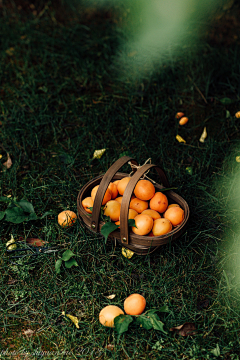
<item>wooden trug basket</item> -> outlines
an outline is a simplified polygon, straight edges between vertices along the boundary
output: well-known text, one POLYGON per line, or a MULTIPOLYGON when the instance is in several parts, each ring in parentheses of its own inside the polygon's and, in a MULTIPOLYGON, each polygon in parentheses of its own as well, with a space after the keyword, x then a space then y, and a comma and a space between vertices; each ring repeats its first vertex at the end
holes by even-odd
MULTIPOLYGON (((160 191, 164 188, 169 188, 170 186, 164 171, 154 164, 145 164, 137 169, 133 169, 134 173, 126 188, 122 199, 120 215, 121 221, 120 228, 110 234, 108 239, 116 240, 124 247, 139 255, 145 255, 154 251, 162 245, 166 244, 171 241, 176 239, 185 231, 188 219, 189 219, 189 207, 187 203, 182 197, 171 190, 164 191, 170 203, 177 203, 184 211, 185 216, 183 222, 167 234, 159 236, 141 236, 130 232, 128 224, 128 213, 130 201, 133 191, 138 181, 149 169, 154 168, 156 169, 162 184, 154 183, 156 191, 160 191)), ((127 156, 123 156, 116 161, 108 170, 105 175, 101 175, 89 181, 80 191, 77 198, 78 219, 83 221, 88 229, 96 233, 100 232, 101 228, 104 224, 99 218, 103 198, 108 187, 111 181, 119 180, 130 175, 129 174, 117 172, 121 167, 128 162, 130 162, 135 165, 138 165, 135 159, 127 156), (82 200, 91 195, 91 190, 97 185, 99 185, 94 202, 92 214, 88 214, 84 209, 82 205, 82 200)))

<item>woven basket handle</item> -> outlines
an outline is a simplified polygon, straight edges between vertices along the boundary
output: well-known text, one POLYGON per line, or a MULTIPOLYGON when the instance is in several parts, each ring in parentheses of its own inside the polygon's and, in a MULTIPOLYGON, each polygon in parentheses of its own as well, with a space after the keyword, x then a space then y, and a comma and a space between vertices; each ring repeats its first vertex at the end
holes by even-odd
MULTIPOLYGON (((99 220, 100 212, 102 204, 103 199, 106 191, 112 179, 121 167, 129 161, 131 161, 133 164, 138 165, 138 164, 134 158, 128 156, 124 156, 120 158, 107 170, 101 181, 95 197, 93 207, 91 220, 91 227, 94 232, 98 232, 99 220)), ((133 170, 136 171, 136 169, 133 170)))
POLYGON ((121 242, 124 244, 128 244, 129 240, 128 214, 128 213, 130 202, 131 197, 134 189, 138 181, 142 176, 145 173, 150 169, 155 167, 157 171, 163 186, 166 188, 170 187, 167 177, 163 170, 157 166, 153 164, 145 164, 138 169, 131 178, 124 192, 121 205, 120 218, 120 234, 121 242))

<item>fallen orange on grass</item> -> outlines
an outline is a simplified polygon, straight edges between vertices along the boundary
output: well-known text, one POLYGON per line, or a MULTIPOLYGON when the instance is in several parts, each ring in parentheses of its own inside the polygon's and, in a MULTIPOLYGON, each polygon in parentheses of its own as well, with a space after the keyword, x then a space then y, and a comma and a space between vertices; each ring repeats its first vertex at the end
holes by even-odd
POLYGON ((113 328, 114 326, 114 318, 120 315, 125 313, 117 306, 113 305, 108 305, 101 310, 99 314, 99 320, 102 325, 113 328))
POLYGON ((144 297, 142 295, 138 294, 132 294, 125 299, 124 304, 124 311, 129 315, 138 315, 142 314, 146 306, 146 301, 144 297))
POLYGON ((58 214, 58 224, 63 227, 65 228, 70 227, 75 223, 77 219, 77 215, 73 211, 67 210, 65 210, 58 214))
POLYGON ((148 180, 139 180, 136 185, 134 189, 134 193, 135 195, 138 199, 147 201, 151 199, 154 196, 155 192, 155 188, 153 184, 148 180))

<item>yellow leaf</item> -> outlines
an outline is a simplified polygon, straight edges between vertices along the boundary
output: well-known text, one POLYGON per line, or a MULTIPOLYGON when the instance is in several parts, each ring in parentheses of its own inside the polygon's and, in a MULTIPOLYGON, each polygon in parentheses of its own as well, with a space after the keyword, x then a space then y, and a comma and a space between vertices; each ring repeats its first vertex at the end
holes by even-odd
POLYGON ((65 314, 64 310, 62 313, 62 315, 63 315, 69 318, 75 325, 79 330, 79 323, 78 325, 79 321, 78 318, 74 316, 69 314, 65 314))
POLYGON ((186 141, 179 135, 177 135, 176 138, 178 141, 178 142, 182 143, 186 143, 186 141))
POLYGON ((199 140, 200 142, 204 143, 205 139, 206 139, 207 135, 206 127, 205 126, 202 134, 199 140))
POLYGON ((11 238, 6 244, 7 250, 13 250, 17 248, 17 246, 14 239, 12 234, 11 233, 11 238))
POLYGON ((7 153, 7 161, 4 163, 3 164, 8 170, 12 165, 12 161, 10 157, 9 153, 7 153))
POLYGON ((103 149, 99 150, 95 150, 93 155, 93 159, 100 159, 104 153, 105 153, 106 149, 103 149))
POLYGON ((0 160, 2 158, 2 154, 0 154, 0 160))
POLYGON ((240 163, 240 156, 237 156, 236 159, 236 161, 240 163))
POLYGON ((116 295, 115 294, 113 294, 105 297, 108 299, 114 299, 116 295))
POLYGON ((14 47, 10 47, 12 48, 7 49, 5 52, 10 56, 12 56, 14 52, 14 47))
POLYGON ((135 253, 130 250, 123 247, 122 250, 122 255, 127 258, 130 259, 134 254, 135 253))

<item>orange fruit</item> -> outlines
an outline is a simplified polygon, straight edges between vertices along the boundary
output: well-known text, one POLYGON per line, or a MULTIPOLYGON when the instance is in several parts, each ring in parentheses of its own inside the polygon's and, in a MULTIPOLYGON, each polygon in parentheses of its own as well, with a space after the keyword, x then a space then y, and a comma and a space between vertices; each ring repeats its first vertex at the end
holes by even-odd
POLYGON ((143 200, 137 199, 139 198, 135 198, 130 201, 129 209, 130 208, 137 211, 138 213, 142 213, 142 211, 146 210, 148 207, 148 202, 143 200))
POLYGON ((152 220, 155 220, 162 217, 161 216, 157 211, 151 209, 147 209, 143 211, 142 214, 148 215, 154 219, 152 220))
POLYGON ((153 224, 152 231, 154 236, 160 236, 165 234, 171 231, 172 230, 172 226, 171 222, 168 219, 162 218, 155 220, 153 224))
POLYGON ((104 208, 104 215, 109 216, 112 221, 114 221, 114 222, 119 220, 120 214, 121 205, 118 201, 114 200, 111 200, 107 202, 104 208))
POLYGON ((149 215, 139 214, 134 218, 136 227, 132 227, 132 231, 136 234, 139 235, 146 235, 152 230, 153 224, 154 223, 152 218, 149 215))
POLYGON ((168 206, 167 210, 168 209, 172 207, 179 207, 179 205, 177 204, 172 204, 168 205, 168 206))
POLYGON ((120 180, 119 181, 117 185, 117 188, 120 195, 124 195, 123 194, 127 185, 131 178, 129 177, 125 177, 120 180))
POLYGON ((70 227, 75 223, 77 219, 77 215, 72 211, 69 210, 65 210, 58 214, 58 224, 63 227, 65 228, 70 227))
POLYGON ((125 313, 117 306, 113 305, 108 305, 101 310, 99 314, 99 320, 102 325, 113 328, 114 326, 114 318, 120 315, 125 313))
POLYGON ((136 185, 134 189, 134 193, 136 197, 142 200, 146 200, 145 201, 149 200, 154 196, 155 192, 155 188, 153 184, 148 180, 139 180, 136 185))
POLYGON ((184 210, 183 210, 179 207, 174 207, 167 209, 167 210, 164 214, 164 218, 169 220, 172 224, 173 226, 177 226, 177 225, 181 224, 181 223, 184 219, 184 210))
MULTIPOLYGON (((128 219, 133 219, 138 215, 137 211, 133 210, 134 209, 129 209, 128 214, 128 219)), ((120 220, 114 223, 117 225, 120 225, 120 220)))
POLYGON ((93 207, 93 199, 90 197, 86 197, 88 198, 83 199, 82 204, 83 207, 87 213, 91 214, 92 212, 89 208, 89 207, 93 207))
POLYGON ((179 122, 179 125, 185 125, 188 121, 189 119, 186 117, 182 117, 179 122))
POLYGON ((182 118, 184 115, 184 113, 182 112, 178 112, 177 114, 176 112, 175 118, 178 119, 182 118))
POLYGON ((117 185, 111 182, 110 183, 108 187, 109 191, 110 190, 112 194, 112 200, 116 198, 118 195, 117 185))
MULTIPOLYGON (((102 205, 105 205, 109 200, 110 202, 112 194, 111 192, 108 188, 107 189, 104 196, 102 203, 102 205)), ((91 196, 93 200, 94 201, 99 185, 98 185, 94 187, 91 192, 91 196)))
POLYGON ((154 196, 150 201, 150 205, 149 203, 151 209, 156 211, 160 213, 164 213, 168 206, 168 200, 166 196, 161 192, 156 192, 154 196))
POLYGON ((124 311, 129 315, 138 315, 142 314, 145 309, 146 305, 146 301, 144 297, 142 295, 138 294, 132 294, 125 299, 124 304, 124 311))

